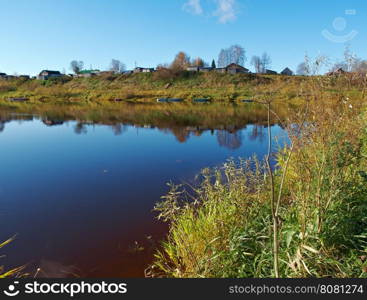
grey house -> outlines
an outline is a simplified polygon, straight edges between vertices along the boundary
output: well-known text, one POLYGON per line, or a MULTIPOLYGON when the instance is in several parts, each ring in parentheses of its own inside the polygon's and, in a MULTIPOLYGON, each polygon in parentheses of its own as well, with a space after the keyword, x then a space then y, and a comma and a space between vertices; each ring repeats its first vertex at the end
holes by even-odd
POLYGON ((325 74, 328 76, 335 76, 342 75, 346 73, 348 73, 342 69, 344 68, 339 68, 336 70, 331 71, 325 74))
POLYGON ((195 66, 190 66, 186 68, 186 71, 193 72, 198 72, 199 71, 199 67, 195 66))
POLYGON ((154 72, 154 68, 148 68, 140 67, 136 67, 133 72, 136 73, 149 73, 154 72))
POLYGON ((287 67, 280 73, 283 75, 290 76, 294 75, 294 72, 287 67))
POLYGON ((199 68, 199 72, 208 72, 212 71, 212 68, 210 67, 199 67, 198 70, 199 68))
POLYGON ((225 68, 227 73, 231 74, 242 73, 249 73, 249 70, 246 68, 237 64, 233 63, 230 64, 225 68))
POLYGON ((6 73, 0 73, 0 78, 2 79, 6 79, 7 76, 6 73))
POLYGON ((226 68, 215 68, 214 71, 218 73, 226 73, 227 69, 226 71, 226 68))
POLYGON ((272 70, 266 69, 265 74, 274 75, 279 74, 277 72, 272 70))
POLYGON ((55 78, 60 77, 63 75, 58 71, 52 71, 48 70, 44 70, 39 73, 38 78, 40 80, 46 80, 50 78, 55 78))

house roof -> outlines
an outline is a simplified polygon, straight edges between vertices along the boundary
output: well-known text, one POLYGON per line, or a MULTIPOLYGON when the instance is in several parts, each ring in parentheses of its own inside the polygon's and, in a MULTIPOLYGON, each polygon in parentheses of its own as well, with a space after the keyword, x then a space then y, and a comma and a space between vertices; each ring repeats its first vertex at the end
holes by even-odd
POLYGON ((292 70, 287 67, 281 72, 290 72, 288 71, 292 72, 292 70))
POLYGON ((342 69, 344 68, 338 68, 338 69, 327 73, 327 75, 339 74, 348 73, 342 69))
POLYGON ((81 74, 85 74, 98 73, 101 71, 97 69, 95 70, 82 70, 78 73, 81 74))
POLYGON ((277 74, 277 72, 273 70, 267 69, 266 68, 266 73, 271 74, 277 74))
POLYGON ((60 75, 62 74, 58 71, 46 70, 42 70, 40 73, 40 75, 45 72, 46 72, 51 75, 60 75))
POLYGON ((152 70, 155 68, 143 67, 137 67, 134 69, 148 69, 152 70))
POLYGON ((240 65, 233 63, 229 64, 226 68, 235 68, 248 71, 248 69, 240 65))

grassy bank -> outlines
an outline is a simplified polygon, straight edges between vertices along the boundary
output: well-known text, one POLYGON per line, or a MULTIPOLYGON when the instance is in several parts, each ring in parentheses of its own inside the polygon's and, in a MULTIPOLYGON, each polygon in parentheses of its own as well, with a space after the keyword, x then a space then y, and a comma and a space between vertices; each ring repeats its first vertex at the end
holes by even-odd
POLYGON ((178 277, 336 277, 367 277, 367 141, 366 128, 367 120, 362 98, 353 104, 347 95, 330 98, 319 89, 319 82, 310 88, 311 99, 298 113, 289 117, 285 125, 288 129, 290 145, 276 154, 277 166, 272 177, 266 165, 256 160, 237 162, 229 162, 214 170, 207 169, 202 172, 200 184, 196 187, 172 186, 170 192, 156 207, 160 218, 168 222, 170 229, 166 240, 156 255, 155 263, 149 270, 149 276, 178 277), (274 267, 275 259, 279 265, 274 267))
MULTIPOLYGON (((259 93, 271 90, 275 99, 283 102, 287 101, 294 103, 298 102, 307 91, 302 91, 302 87, 310 81, 310 77, 300 76, 288 76, 241 74, 198 73, 182 72, 171 74, 157 73, 118 75, 107 75, 88 78, 61 78, 42 81, 38 80, 0 80, 0 103, 6 106, 6 100, 10 97, 27 97, 31 103, 42 104, 81 105, 105 104, 116 99, 126 102, 150 102, 159 97, 173 97, 182 98, 189 102, 195 98, 207 98, 217 102, 238 102, 243 99, 255 97, 259 93)), ((361 75, 356 74, 348 76, 338 77, 320 76, 319 81, 324 92, 334 96, 339 94, 341 89, 351 97, 358 97, 366 83, 367 79, 361 75)))

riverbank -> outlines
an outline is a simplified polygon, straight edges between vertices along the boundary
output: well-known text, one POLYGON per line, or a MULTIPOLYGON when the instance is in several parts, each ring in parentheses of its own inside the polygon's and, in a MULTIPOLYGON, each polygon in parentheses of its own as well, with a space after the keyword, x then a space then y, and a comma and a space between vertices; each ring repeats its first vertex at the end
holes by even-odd
POLYGON ((313 277, 367 277, 367 184, 367 161, 366 112, 361 98, 358 105, 349 101, 348 96, 335 97, 325 101, 320 100, 325 96, 318 90, 313 90, 315 97, 299 110, 299 114, 288 117, 286 128, 290 137, 290 146, 276 154, 277 168, 271 176, 265 163, 255 160, 236 162, 230 161, 219 168, 202 170, 201 183, 196 188, 171 185, 171 190, 156 207, 160 218, 168 222, 170 229, 167 238, 155 256, 155 262, 147 274, 154 277, 313 277))
POLYGON ((75 78, 65 77, 46 80, 0 80, 0 105, 5 106, 12 106, 30 104, 42 105, 46 104, 61 105, 72 105, 107 106, 111 104, 117 106, 122 102, 135 103, 146 103, 155 102, 157 98, 180 98, 186 103, 190 103, 195 99, 208 99, 213 102, 232 103, 241 103, 242 100, 255 99, 260 95, 272 92, 273 100, 296 104, 303 101, 305 97, 311 96, 308 90, 309 83, 317 79, 325 94, 332 96, 338 96, 342 90, 344 94, 350 97, 359 97, 366 83, 366 78, 358 74, 351 74, 347 76, 320 76, 316 77, 244 74, 227 74, 182 72, 174 74, 157 73, 118 75, 106 75, 88 78, 75 78), (8 99, 28 99, 21 103, 8 102, 8 99))

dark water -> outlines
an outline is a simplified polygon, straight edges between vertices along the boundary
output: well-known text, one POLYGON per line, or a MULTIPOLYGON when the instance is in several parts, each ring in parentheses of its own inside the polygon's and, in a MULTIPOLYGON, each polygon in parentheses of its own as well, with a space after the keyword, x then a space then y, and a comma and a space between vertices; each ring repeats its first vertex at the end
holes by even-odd
MULTIPOLYGON (((43 270, 38 275, 44 277, 74 276, 97 277, 142 277, 145 269, 151 260, 152 250, 167 231, 165 225, 156 220, 152 209, 154 205, 167 190, 166 182, 191 182, 202 167, 221 165, 229 157, 249 157, 256 153, 260 157, 265 156, 267 144, 267 129, 260 125, 250 125, 241 129, 210 130, 185 127, 159 129, 148 126, 138 128, 132 125, 89 125, 73 122, 43 121, 35 117, 26 117, 30 120, 11 120, 2 124, 0 135, 0 205, 1 242, 17 233, 16 239, 8 246, 0 250, 6 256, 0 259, 0 264, 9 267, 27 264, 27 270, 33 274, 38 266, 43 270)), ((285 135, 280 127, 272 126, 273 134, 281 138, 285 135)))

